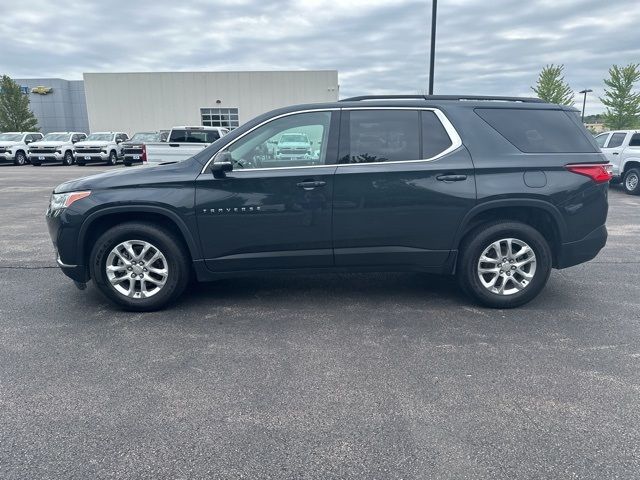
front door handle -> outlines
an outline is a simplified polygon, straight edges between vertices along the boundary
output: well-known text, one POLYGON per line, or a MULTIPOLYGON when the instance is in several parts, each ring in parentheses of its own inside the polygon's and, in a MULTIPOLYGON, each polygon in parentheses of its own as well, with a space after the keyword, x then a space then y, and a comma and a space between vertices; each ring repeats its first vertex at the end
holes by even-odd
POLYGON ((308 180, 310 181, 305 181, 297 183, 297 187, 302 188, 305 190, 312 190, 316 188, 325 186, 327 182, 323 181, 314 181, 308 180))
POLYGON ((619 152, 614 152, 611 154, 615 155, 619 155, 619 152))
POLYGON ((437 181, 454 182, 459 181, 463 181, 467 179, 467 175, 464 175, 446 174, 448 175, 440 175, 436 176, 437 181))

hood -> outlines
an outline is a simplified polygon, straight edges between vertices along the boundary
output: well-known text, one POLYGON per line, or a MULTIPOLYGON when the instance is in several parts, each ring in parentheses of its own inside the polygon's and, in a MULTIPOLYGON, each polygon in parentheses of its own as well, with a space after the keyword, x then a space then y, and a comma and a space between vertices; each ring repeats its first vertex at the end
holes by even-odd
POLYGON ((81 146, 94 147, 103 146, 109 144, 113 143, 112 142, 108 140, 100 140, 96 141, 81 141, 76 143, 74 147, 83 147, 81 146))
POLYGON ((0 141, 0 147, 4 147, 11 146, 18 144, 20 144, 23 142, 15 141, 0 141))
POLYGON ((201 164, 192 158, 178 162, 170 162, 111 170, 102 173, 64 182, 54 189, 54 193, 62 193, 75 191, 141 187, 161 183, 170 183, 174 180, 184 182, 186 178, 195 180, 202 168, 201 164))
POLYGON ((31 147, 55 147, 68 144, 70 142, 58 141, 36 141, 38 142, 33 142, 28 146, 31 147))

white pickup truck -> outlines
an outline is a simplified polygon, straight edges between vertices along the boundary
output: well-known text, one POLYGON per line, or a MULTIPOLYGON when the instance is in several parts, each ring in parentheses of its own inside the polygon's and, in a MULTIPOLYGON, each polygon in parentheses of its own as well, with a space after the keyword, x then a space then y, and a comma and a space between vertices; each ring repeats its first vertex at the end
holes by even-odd
POLYGON ((612 165, 612 170, 613 176, 612 183, 622 183, 625 192, 635 195, 640 195, 640 130, 620 130, 603 133, 595 137, 595 139, 607 159, 612 165))
POLYGON ((176 126, 171 129, 166 142, 159 142, 145 143, 145 150, 146 162, 151 164, 172 161, 177 161, 184 160, 193 156, 229 132, 227 128, 217 127, 195 126, 176 126))

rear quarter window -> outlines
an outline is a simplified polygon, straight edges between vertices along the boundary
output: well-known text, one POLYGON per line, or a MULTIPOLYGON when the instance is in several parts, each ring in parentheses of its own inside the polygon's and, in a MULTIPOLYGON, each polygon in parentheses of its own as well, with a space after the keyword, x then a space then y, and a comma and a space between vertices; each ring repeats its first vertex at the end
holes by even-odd
POLYGON ((474 111, 486 122, 523 153, 591 153, 596 151, 593 145, 567 113, 561 110, 537 109, 493 108, 478 108, 474 111))

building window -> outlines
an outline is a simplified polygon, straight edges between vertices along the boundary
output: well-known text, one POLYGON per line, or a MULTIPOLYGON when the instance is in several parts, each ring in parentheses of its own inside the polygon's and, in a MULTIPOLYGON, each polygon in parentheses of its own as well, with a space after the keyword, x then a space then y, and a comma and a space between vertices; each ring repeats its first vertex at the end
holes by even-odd
POLYGON ((222 127, 232 129, 237 128, 239 125, 238 108, 201 108, 201 118, 203 126, 222 127))

